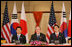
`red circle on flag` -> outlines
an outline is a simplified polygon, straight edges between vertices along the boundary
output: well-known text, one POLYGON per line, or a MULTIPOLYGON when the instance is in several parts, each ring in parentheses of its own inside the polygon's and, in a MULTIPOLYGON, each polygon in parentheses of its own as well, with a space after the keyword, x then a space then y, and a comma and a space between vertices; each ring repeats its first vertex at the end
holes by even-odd
POLYGON ((16 29, 19 25, 19 23, 15 22, 13 24, 13 28, 16 29))

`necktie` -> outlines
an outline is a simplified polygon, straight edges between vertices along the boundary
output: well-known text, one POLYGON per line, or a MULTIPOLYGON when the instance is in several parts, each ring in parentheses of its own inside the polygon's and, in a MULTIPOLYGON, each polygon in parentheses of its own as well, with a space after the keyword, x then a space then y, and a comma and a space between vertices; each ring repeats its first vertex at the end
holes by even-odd
POLYGON ((37 39, 38 41, 40 36, 38 34, 37 39))
POLYGON ((20 37, 18 34, 18 39, 19 41, 19 37, 20 37))
POLYGON ((58 39, 58 34, 56 36, 58 39))

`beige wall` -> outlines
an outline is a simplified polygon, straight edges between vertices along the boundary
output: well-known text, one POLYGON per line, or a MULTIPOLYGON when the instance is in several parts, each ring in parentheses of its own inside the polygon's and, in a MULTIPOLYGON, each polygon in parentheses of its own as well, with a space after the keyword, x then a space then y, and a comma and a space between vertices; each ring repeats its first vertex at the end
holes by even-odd
MULTIPOLYGON (((25 7, 25 11, 50 11, 51 6, 51 2, 53 1, 24 1, 25 5, 24 3, 25 7)), ((54 1, 54 10, 57 11, 61 11, 62 9, 62 3, 64 2, 65 4, 65 8, 66 12, 67 24, 68 22, 69 16, 71 8, 71 1, 58 1, 54 1)), ((34 33, 35 29, 35 24, 36 26, 35 20, 33 14, 34 13, 26 13, 27 21, 28 32, 29 38, 30 40, 31 35, 34 33)), ((46 35, 47 30, 47 26, 49 19, 49 14, 51 13, 43 13, 40 25, 41 29, 41 32, 45 34, 46 35)), ((11 23, 11 15, 13 11, 13 9, 14 1, 8 1, 8 12, 10 20, 11 23)), ((4 13, 5 5, 5 1, 1 1, 1 25, 2 27, 3 15, 2 13, 4 13)), ((55 13, 56 19, 59 26, 60 26, 61 13, 55 13)), ((22 1, 16 1, 17 9, 17 11, 21 11, 22 3, 22 1)), ((20 17, 21 15, 22 14, 18 13, 18 18, 20 22, 20 17)))

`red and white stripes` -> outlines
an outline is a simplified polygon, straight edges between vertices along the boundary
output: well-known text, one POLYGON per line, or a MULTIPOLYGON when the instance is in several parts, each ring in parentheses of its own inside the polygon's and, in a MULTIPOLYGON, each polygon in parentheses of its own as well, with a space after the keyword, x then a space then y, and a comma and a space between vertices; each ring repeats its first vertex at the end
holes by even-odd
POLYGON ((7 40, 7 43, 10 43, 11 41, 11 37, 10 26, 8 22, 7 24, 2 27, 1 36, 7 40))
POLYGON ((54 33, 53 27, 51 27, 48 23, 48 30, 46 35, 46 39, 49 44, 50 35, 53 33, 54 33))

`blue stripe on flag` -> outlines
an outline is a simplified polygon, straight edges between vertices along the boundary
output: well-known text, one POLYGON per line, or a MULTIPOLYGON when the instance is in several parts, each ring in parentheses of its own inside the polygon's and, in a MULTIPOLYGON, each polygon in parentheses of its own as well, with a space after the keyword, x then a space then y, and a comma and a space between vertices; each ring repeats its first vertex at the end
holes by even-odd
POLYGON ((12 35, 16 35, 16 30, 13 28, 13 24, 11 24, 10 30, 11 28, 11 33, 12 35))
POLYGON ((67 28, 63 31, 65 38, 67 37, 67 28))

